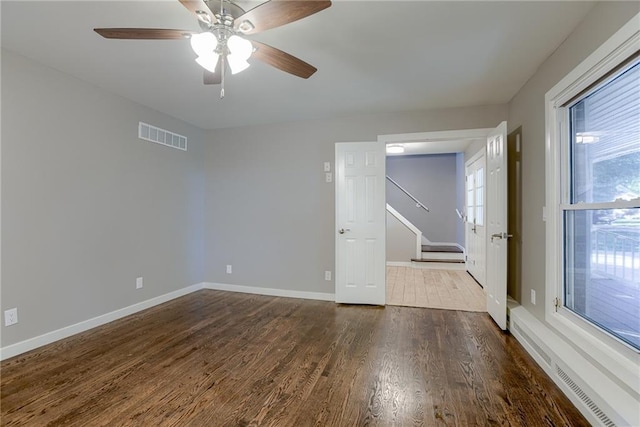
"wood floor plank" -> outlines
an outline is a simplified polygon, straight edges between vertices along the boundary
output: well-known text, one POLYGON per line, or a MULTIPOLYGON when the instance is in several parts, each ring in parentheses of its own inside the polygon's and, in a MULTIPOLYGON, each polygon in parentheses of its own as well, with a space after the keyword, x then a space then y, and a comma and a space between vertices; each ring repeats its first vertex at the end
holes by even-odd
POLYGON ((584 426, 587 422, 513 338, 499 331, 487 314, 401 307, 345 306, 328 302, 281 298, 204 290, 2 362, 0 424, 6 426, 70 425, 75 426, 186 426, 392 426, 551 425, 584 426))

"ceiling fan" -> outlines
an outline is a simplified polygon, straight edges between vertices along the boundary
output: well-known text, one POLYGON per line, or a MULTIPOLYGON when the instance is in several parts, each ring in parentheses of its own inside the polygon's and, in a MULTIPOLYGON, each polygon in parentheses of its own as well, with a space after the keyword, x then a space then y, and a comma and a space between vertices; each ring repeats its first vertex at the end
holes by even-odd
POLYGON ((307 79, 316 72, 316 68, 298 58, 271 46, 244 37, 287 24, 314 14, 331 6, 331 0, 273 0, 267 1, 247 11, 231 0, 220 0, 219 6, 215 0, 179 0, 181 4, 196 16, 201 32, 185 30, 144 28, 97 28, 93 30, 105 38, 114 39, 178 40, 190 39, 192 48, 197 55, 196 62, 204 68, 204 84, 221 84, 221 98, 224 98, 224 82, 228 65, 233 75, 249 67, 247 60, 251 57, 286 72, 307 79))

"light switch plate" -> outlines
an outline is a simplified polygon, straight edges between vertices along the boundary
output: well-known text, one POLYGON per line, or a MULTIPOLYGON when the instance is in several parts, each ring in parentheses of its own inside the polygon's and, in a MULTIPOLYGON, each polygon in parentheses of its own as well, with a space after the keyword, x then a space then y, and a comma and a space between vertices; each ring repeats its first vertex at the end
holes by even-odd
POLYGON ((324 172, 330 172, 331 170, 331 163, 329 162, 324 162, 324 172))

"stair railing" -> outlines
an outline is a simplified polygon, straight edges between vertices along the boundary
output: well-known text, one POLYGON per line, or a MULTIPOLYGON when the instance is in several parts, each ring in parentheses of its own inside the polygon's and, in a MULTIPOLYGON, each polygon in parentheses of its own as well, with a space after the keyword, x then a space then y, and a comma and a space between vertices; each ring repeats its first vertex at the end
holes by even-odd
POLYGON ((402 191, 405 194, 415 202, 417 208, 421 208, 428 212, 430 211, 428 207, 426 206, 410 193, 390 177, 387 174, 386 179, 389 181, 402 191))

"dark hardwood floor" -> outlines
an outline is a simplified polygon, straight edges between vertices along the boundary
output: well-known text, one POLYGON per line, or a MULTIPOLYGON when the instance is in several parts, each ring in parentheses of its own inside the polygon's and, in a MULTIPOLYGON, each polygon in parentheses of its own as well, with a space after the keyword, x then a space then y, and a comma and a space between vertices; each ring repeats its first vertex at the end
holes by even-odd
POLYGON ((334 303, 203 290, 126 318, 2 362, 1 367, 1 425, 154 426, 242 426, 257 425, 284 426, 443 425, 580 426, 589 424, 513 338, 497 330, 487 314, 401 307, 341 306, 334 303))

